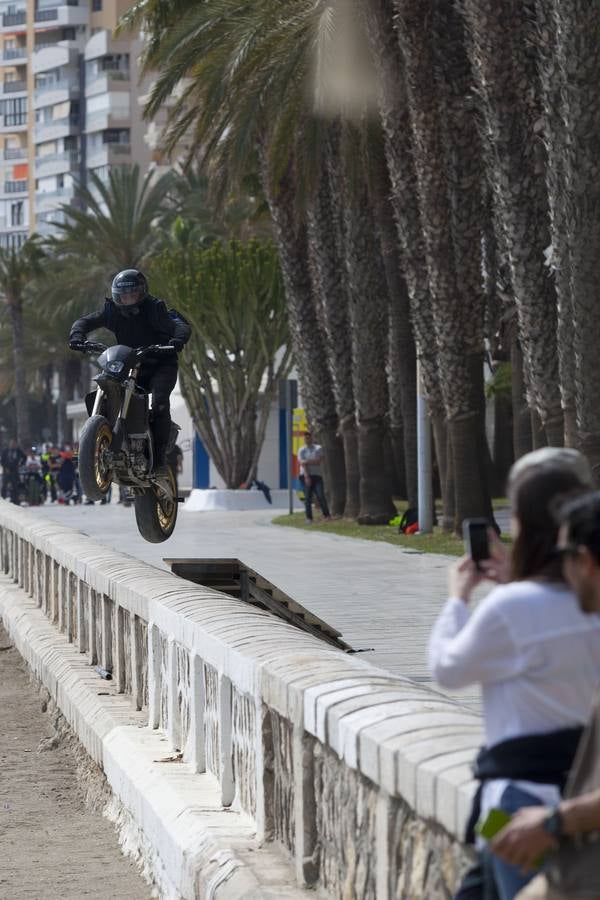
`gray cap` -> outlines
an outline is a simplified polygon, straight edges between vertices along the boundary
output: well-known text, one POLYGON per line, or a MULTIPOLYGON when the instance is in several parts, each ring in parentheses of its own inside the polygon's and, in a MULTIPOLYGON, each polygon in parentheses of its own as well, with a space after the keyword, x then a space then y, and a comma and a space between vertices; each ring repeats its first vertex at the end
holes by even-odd
POLYGON ((516 461, 511 468, 508 477, 508 485, 509 489, 523 472, 533 466, 551 466, 571 469, 584 486, 594 487, 594 477, 588 460, 581 452, 573 448, 543 447, 527 454, 516 461))

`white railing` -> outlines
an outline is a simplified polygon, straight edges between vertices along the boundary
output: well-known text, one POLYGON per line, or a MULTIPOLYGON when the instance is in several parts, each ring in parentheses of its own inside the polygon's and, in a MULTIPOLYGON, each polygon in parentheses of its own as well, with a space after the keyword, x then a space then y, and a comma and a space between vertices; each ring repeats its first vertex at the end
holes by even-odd
POLYGON ((480 741, 480 717, 442 696, 342 653, 260 610, 185 581, 104 546, 55 522, 39 519, 4 502, 0 504, 0 570, 18 584, 91 665, 112 672, 118 691, 128 697, 134 709, 146 711, 149 726, 163 731, 170 744, 196 772, 210 771, 219 782, 222 804, 245 811, 255 821, 258 842, 275 841, 294 858, 299 882, 320 888, 332 897, 392 898, 400 895, 433 898, 452 895, 466 855, 460 842, 474 789, 469 763, 480 741), (401 882, 414 888, 396 893, 401 882), (425 866, 427 857, 439 861, 425 866))

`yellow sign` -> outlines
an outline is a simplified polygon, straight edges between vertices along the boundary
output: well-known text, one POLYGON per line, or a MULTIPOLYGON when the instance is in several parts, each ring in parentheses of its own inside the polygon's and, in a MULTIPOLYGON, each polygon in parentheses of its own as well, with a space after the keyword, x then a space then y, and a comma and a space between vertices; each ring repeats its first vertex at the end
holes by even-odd
POLYGON ((293 413, 292 446, 293 455, 292 462, 292 479, 293 485, 296 490, 300 490, 302 486, 299 481, 299 473, 298 454, 299 450, 304 444, 304 433, 308 427, 305 410, 302 408, 294 408, 293 413))

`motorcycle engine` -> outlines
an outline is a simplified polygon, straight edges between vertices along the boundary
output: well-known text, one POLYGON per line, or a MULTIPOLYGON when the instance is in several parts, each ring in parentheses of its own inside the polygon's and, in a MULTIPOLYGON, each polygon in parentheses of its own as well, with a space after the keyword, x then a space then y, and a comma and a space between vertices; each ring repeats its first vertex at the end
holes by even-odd
POLYGON ((137 453, 134 457, 133 462, 133 466, 134 472, 138 475, 142 475, 147 473, 148 469, 148 461, 146 457, 143 453, 137 453))
POLYGON ((132 468, 137 476, 147 474, 149 468, 148 464, 148 460, 143 450, 145 441, 141 440, 132 441, 132 448, 134 452, 132 453, 131 464, 132 468))

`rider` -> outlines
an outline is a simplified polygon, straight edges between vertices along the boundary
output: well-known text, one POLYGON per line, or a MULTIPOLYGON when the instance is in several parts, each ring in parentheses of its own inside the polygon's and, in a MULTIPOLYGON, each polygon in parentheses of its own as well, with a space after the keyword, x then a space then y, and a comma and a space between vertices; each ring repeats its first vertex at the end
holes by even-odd
MULTIPOLYGON (((103 326, 114 333, 119 344, 135 348, 168 343, 179 353, 189 338, 191 331, 188 323, 173 310, 169 311, 164 301, 149 294, 146 277, 138 269, 127 269, 118 273, 112 281, 111 298, 106 300, 103 309, 84 316, 75 321, 70 331, 69 342, 71 349, 81 349, 88 333, 103 326)), ((169 399, 177 380, 177 359, 175 353, 169 356, 145 357, 139 372, 137 383, 152 393, 152 425, 155 448, 155 470, 164 468, 171 424, 169 399)))

